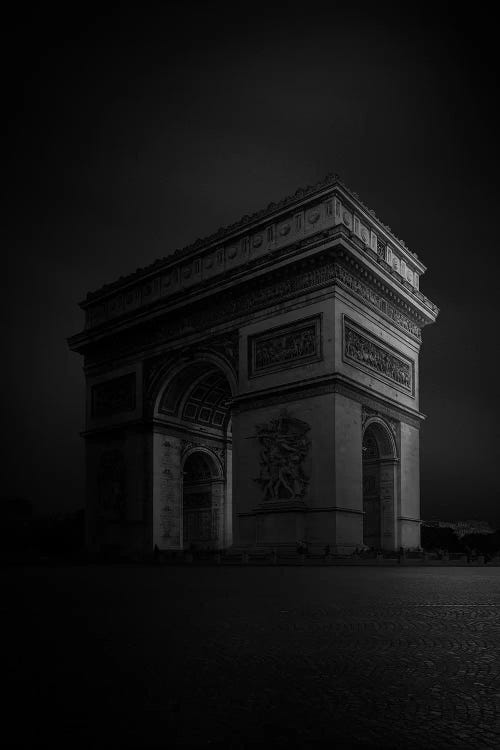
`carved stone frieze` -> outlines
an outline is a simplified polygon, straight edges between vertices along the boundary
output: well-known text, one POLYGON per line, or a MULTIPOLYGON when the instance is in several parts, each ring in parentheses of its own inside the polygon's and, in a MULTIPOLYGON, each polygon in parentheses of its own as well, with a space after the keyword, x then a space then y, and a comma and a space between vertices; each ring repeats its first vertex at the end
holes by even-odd
POLYGON ((155 320, 121 334, 114 336, 112 341, 107 341, 93 347, 92 354, 87 355, 86 365, 91 365, 112 357, 117 358, 135 349, 156 345, 181 337, 185 337, 278 303, 302 293, 324 288, 334 283, 339 283, 362 298, 402 330, 420 339, 420 330, 418 325, 365 282, 359 279, 342 265, 330 259, 324 258, 309 270, 299 269, 284 278, 270 278, 256 286, 225 293, 212 300, 209 309, 205 304, 188 312, 168 316, 168 320, 155 320))
POLYGON ((334 376, 321 383, 310 385, 295 385, 279 394, 254 395, 236 402, 232 407, 235 414, 250 410, 270 407, 282 404, 289 403, 324 395, 337 393, 352 399, 375 410, 380 408, 385 416, 390 415, 397 423, 403 422, 420 430, 422 416, 417 413, 411 414, 404 410, 396 410, 384 401, 373 394, 368 395, 358 384, 340 381, 334 376))
POLYGON ((283 326, 267 332, 249 338, 249 376, 259 375, 296 365, 303 364, 321 359, 321 319, 319 315, 314 317, 299 321, 291 325, 283 326))
POLYGON ((265 501, 284 501, 303 500, 309 480, 304 471, 304 463, 310 447, 310 441, 307 436, 310 427, 307 423, 291 417, 285 409, 278 418, 264 424, 257 425, 257 435, 261 446, 260 461, 261 470, 260 475, 255 481, 261 485, 265 501))
POLYGON ((344 320, 344 358, 363 368, 376 373, 401 388, 411 393, 413 385, 413 369, 411 363, 392 353, 381 343, 376 343, 371 335, 362 331, 344 320))
MULTIPOLYGON (((265 208, 249 216, 245 216, 239 221, 229 226, 222 228, 207 238, 197 240, 189 246, 177 250, 172 254, 156 261, 146 268, 139 268, 133 273, 101 288, 97 291, 88 293, 87 298, 89 302, 100 297, 108 291, 120 288, 123 283, 141 279, 145 273, 160 271, 171 262, 173 257, 177 257, 181 263, 181 259, 195 251, 202 252, 205 246, 210 254, 214 250, 209 246, 215 242, 223 241, 226 236, 238 230, 244 230, 249 223, 253 223, 257 220, 263 220, 278 210, 290 205, 291 213, 287 220, 291 220, 295 208, 293 204, 308 197, 313 197, 315 193, 323 191, 330 186, 333 190, 337 185, 374 219, 390 235, 392 240, 406 250, 409 258, 418 258, 417 254, 409 252, 404 242, 393 235, 391 228, 378 220, 373 211, 367 208, 362 202, 356 192, 352 191, 341 181, 337 175, 328 175, 324 180, 315 185, 299 189, 292 195, 288 196, 277 203, 271 203, 265 208)), ((335 198, 335 216, 340 217, 344 199, 337 194, 335 198)), ((151 282, 148 281, 142 294, 147 297, 151 292, 151 282)), ((257 234, 253 241, 254 246, 261 244, 261 235, 257 234)), ((178 268, 174 268, 172 272, 178 272, 178 268)), ((132 292, 128 292, 128 296, 133 296, 132 292)), ((134 290, 136 295, 140 290, 134 290)), ((155 284, 160 280, 155 279, 155 284)))
POLYGON ((389 317, 398 327, 421 340, 421 330, 414 322, 400 311, 380 294, 368 285, 352 274, 347 269, 342 266, 338 266, 336 279, 343 285, 358 296, 389 317))

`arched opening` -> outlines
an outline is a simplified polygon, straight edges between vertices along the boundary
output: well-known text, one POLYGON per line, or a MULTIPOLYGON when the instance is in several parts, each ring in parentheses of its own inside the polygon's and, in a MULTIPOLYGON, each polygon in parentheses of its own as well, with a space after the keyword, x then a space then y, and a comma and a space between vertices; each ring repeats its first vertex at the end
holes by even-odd
POLYGON ((221 547, 221 513, 223 500, 222 485, 223 481, 217 470, 214 460, 207 453, 200 451, 195 451, 188 455, 184 463, 183 472, 183 549, 212 549, 221 547))
POLYGON ((154 457, 155 487, 154 543, 161 549, 218 549, 230 546, 232 542, 232 442, 230 405, 235 386, 232 374, 214 359, 200 359, 186 362, 181 360, 171 368, 157 397, 155 408, 155 430, 158 436, 154 457))
POLYGON ((388 427, 380 420, 372 420, 365 428, 362 446, 363 460, 363 544, 376 550, 393 550, 397 548, 396 520, 396 473, 397 463, 395 443, 388 427))

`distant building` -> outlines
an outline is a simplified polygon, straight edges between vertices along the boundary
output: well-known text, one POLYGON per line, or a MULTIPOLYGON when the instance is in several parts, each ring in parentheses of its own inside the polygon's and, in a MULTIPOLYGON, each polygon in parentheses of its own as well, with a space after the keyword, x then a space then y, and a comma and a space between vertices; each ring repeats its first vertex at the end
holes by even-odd
POLYGON ((448 528, 452 529, 459 539, 470 534, 491 534, 496 532, 487 521, 479 520, 465 520, 463 521, 432 521, 424 522, 424 525, 439 528, 448 528))

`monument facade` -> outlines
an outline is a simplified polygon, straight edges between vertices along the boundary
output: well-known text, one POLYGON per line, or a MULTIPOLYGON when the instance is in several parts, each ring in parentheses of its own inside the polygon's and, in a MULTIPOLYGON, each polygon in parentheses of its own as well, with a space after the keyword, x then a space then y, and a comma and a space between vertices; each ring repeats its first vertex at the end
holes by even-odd
POLYGON ((69 339, 70 349, 83 354, 87 391, 86 429, 87 535, 90 554, 97 555, 110 548, 146 558, 154 551, 192 548, 294 548, 299 539, 315 549, 329 544, 332 551, 347 552, 366 546, 381 549, 413 548, 420 545, 419 436, 418 360, 423 326, 434 322, 439 310, 419 289, 425 265, 334 175, 222 230, 92 293, 81 304, 86 316, 85 330, 69 339))

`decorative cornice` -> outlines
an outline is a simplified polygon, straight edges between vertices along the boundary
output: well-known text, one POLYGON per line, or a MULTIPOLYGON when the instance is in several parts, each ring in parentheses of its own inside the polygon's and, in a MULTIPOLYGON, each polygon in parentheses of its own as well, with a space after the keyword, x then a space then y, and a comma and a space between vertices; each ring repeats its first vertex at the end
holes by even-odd
MULTIPOLYGON (((259 256, 247 261, 243 272, 267 271, 270 264, 301 253, 322 248, 326 240, 331 240, 343 234, 349 234, 342 225, 325 229, 315 234, 301 238, 290 244, 274 249, 264 256, 259 256)), ((161 296, 155 299, 153 294, 147 305, 138 307, 134 306, 115 317, 106 318, 98 323, 91 323, 85 327, 91 329, 93 333, 117 323, 122 324, 130 320, 135 322, 138 316, 159 306, 164 310, 166 304, 174 305, 186 298, 187 289, 179 286, 172 295, 166 298, 161 296)), ((241 266, 234 266, 229 273, 213 277, 212 280, 218 283, 218 288, 213 289, 211 293, 215 296, 231 288, 236 279, 232 278, 236 275, 238 282, 242 281, 241 276, 242 270, 241 266)), ((70 347, 75 347, 81 338, 85 336, 87 331, 73 336, 68 339, 70 347)), ((162 280, 158 277, 153 285, 150 281, 145 283, 146 296, 150 297, 153 287, 162 280)), ((92 308, 107 305, 106 300, 98 300, 92 308)), ((141 289, 134 287, 136 294, 141 297, 141 289)), ((134 296, 133 289, 122 296, 134 296)), ((196 290, 206 293, 206 289, 196 290)))
MULTIPOLYGON (((272 202, 267 207, 228 226, 221 229, 204 239, 197 239, 194 243, 175 251, 151 264, 108 284, 93 292, 89 292, 81 307, 86 308, 93 303, 101 300, 117 290, 129 289, 137 280, 145 280, 144 290, 134 287, 134 297, 139 294, 141 304, 148 304, 152 295, 159 293, 159 288, 155 290, 155 284, 147 283, 147 277, 156 276, 177 263, 177 274, 189 279, 198 271, 190 266, 178 267, 180 263, 192 255, 198 254, 198 265, 202 253, 211 252, 219 246, 218 252, 225 253, 219 244, 238 239, 237 235, 252 231, 269 218, 282 223, 277 225, 276 238, 279 232, 280 240, 292 241, 291 216, 284 221, 279 212, 298 210, 300 204, 306 200, 334 195, 333 190, 338 187, 337 194, 351 199, 352 205, 345 206, 347 213, 341 206, 338 217, 329 216, 332 222, 343 223, 362 238, 366 235, 366 243, 376 251, 381 242, 371 228, 359 224, 361 220, 370 223, 374 221, 387 237, 405 254, 406 260, 414 264, 417 270, 417 277, 413 286, 418 288, 418 275, 425 271, 416 254, 411 252, 402 241, 393 234, 391 229, 377 218, 374 212, 366 207, 355 192, 350 190, 336 175, 330 175, 315 185, 299 189, 292 195, 286 197, 276 203, 272 202), (355 217, 356 207, 367 218, 355 217)), ((319 231, 324 221, 320 210, 315 213, 310 211, 308 216, 309 232, 316 223, 319 231)), ((247 262, 249 258, 250 242, 248 236, 244 241, 241 250, 247 262)), ((228 258, 233 259, 238 252, 238 248, 228 248, 228 258)), ((273 247, 277 246, 273 239, 273 247)))
MULTIPOLYGON (((89 341, 87 345, 93 361, 98 362, 123 356, 128 352, 155 346, 171 341, 176 346, 175 341, 197 332, 201 341, 207 340, 202 331, 225 322, 233 322, 255 312, 304 294, 330 287, 337 283, 355 295, 407 335, 420 342, 420 327, 425 322, 400 297, 380 283, 376 286, 374 276, 365 271, 362 276, 359 264, 345 267, 330 256, 332 250, 305 261, 301 261, 278 272, 271 271, 264 279, 252 280, 233 290, 227 290, 211 298, 209 310, 203 301, 196 303, 187 311, 181 309, 161 318, 156 318, 117 333, 110 331, 110 337, 96 342, 89 341)), ((347 254, 340 248, 339 253, 347 254)))
MULTIPOLYGON (((350 293, 356 296, 387 318, 397 327, 420 341, 421 337, 421 328, 387 298, 387 289, 375 280, 374 276, 370 274, 363 280, 342 266, 339 266, 336 276, 336 281, 346 288, 350 293)), ((410 308, 395 296, 394 300, 407 310, 410 308)), ((422 325, 423 319, 419 323, 422 325)))
POLYGON ((408 424, 418 429, 425 416, 419 412, 395 406, 393 402, 387 401, 383 398, 375 395, 347 378, 338 374, 334 374, 312 383, 297 383, 282 387, 278 389, 273 388, 266 391, 244 394, 232 400, 232 409, 235 414, 246 411, 261 408, 266 408, 308 398, 335 393, 343 395, 383 415, 384 419, 408 424))

